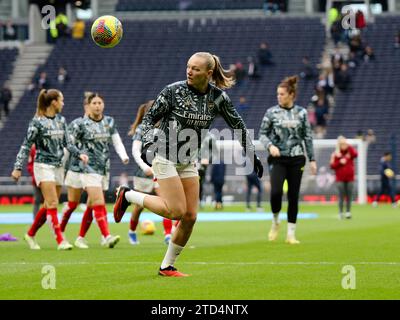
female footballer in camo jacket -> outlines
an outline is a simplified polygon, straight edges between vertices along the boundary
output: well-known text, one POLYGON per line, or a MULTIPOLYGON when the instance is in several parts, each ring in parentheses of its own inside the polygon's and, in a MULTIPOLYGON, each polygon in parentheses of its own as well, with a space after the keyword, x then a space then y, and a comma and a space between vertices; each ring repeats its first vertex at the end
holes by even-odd
MULTIPOLYGON (((88 98, 88 116, 71 128, 71 134, 76 141, 80 141, 82 148, 89 156, 89 163, 83 168, 83 172, 80 176, 82 186, 88 194, 89 200, 93 207, 94 215, 100 229, 102 236, 101 245, 112 248, 120 241, 120 236, 111 236, 108 228, 107 215, 103 190, 104 186, 104 182, 107 177, 110 154, 109 146, 112 142, 117 153, 124 164, 128 164, 129 159, 116 127, 114 119, 103 114, 104 108, 104 98, 97 93, 92 93, 88 98)), ((80 237, 76 240, 82 240, 82 245, 87 245, 80 237)))
POLYGON ((34 172, 37 185, 40 187, 44 198, 44 206, 39 210, 33 223, 27 234, 24 237, 31 249, 36 250, 41 249, 34 238, 37 231, 45 222, 46 216, 55 234, 59 250, 69 250, 73 247, 65 240, 61 231, 57 216, 57 207, 64 178, 64 169, 62 166, 62 161, 64 154, 64 146, 68 149, 70 153, 79 158, 83 163, 87 163, 89 159, 87 155, 76 148, 69 139, 65 118, 59 114, 63 108, 64 104, 64 99, 63 94, 58 90, 57 89, 41 90, 38 98, 36 115, 29 124, 28 131, 17 157, 12 174, 12 178, 16 180, 20 178, 23 165, 28 157, 30 149, 33 143, 36 145, 37 151, 34 163, 34 172))
POLYGON ((142 154, 142 159, 152 166, 160 188, 160 196, 154 196, 141 193, 122 186, 118 189, 116 202, 114 206, 114 216, 120 219, 131 202, 138 204, 164 217, 180 221, 169 244, 167 252, 159 270, 159 275, 174 277, 188 276, 176 270, 174 263, 189 239, 196 220, 199 201, 199 179, 196 164, 198 150, 201 144, 202 135, 207 132, 214 119, 219 115, 223 117, 229 126, 234 129, 243 148, 251 159, 257 173, 261 177, 263 169, 261 162, 254 152, 254 147, 244 122, 231 102, 227 94, 222 90, 232 86, 235 82, 222 67, 218 57, 207 52, 197 52, 189 59, 186 70, 187 80, 174 83, 165 87, 143 119, 144 147, 142 154), (151 145, 155 142, 154 138, 159 138, 156 143, 157 153, 153 161, 146 155, 153 154, 151 145), (182 150, 189 152, 179 152, 181 147, 186 147, 182 150), (155 132, 155 126, 159 121, 159 126, 155 132))
MULTIPOLYGON (((68 154, 68 160, 65 165, 66 175, 64 184, 67 186, 68 194, 68 201, 63 210, 63 215, 61 223, 61 231, 64 233, 70 217, 78 205, 80 200, 83 189, 82 176, 84 172, 84 167, 81 163, 78 158, 68 154)), ((93 220, 93 206, 88 196, 87 205, 83 215, 78 238, 76 240, 74 244, 77 248, 85 249, 89 248, 85 236, 93 220)), ((75 132, 75 128, 78 127, 84 118, 88 117, 89 113, 88 109, 89 105, 88 98, 94 93, 90 92, 85 92, 84 97, 84 108, 85 112, 84 116, 73 120, 68 126, 69 132, 75 132)), ((107 163, 106 174, 103 179, 103 191, 107 191, 109 183, 109 159, 107 163)), ((82 148, 82 143, 71 134, 70 135, 71 139, 78 148, 82 148)))
MULTIPOLYGON (((66 162, 64 166, 66 174, 64 183, 67 187, 67 191, 68 201, 62 212, 61 231, 65 232, 66 227, 70 217, 73 212, 79 204, 83 188, 79 174, 83 172, 83 167, 80 163, 79 159, 70 155, 66 149, 66 162)), ((71 133, 71 130, 82 121, 83 117, 86 117, 88 114, 87 107, 88 109, 88 97, 91 92, 85 92, 84 103, 84 116, 75 119, 69 123, 68 128, 69 133, 71 133)), ((83 147, 79 141, 78 141, 70 134, 71 141, 74 141, 74 144, 79 148, 83 147)), ((88 201, 87 209, 91 208, 88 201)))
MULTIPOLYGON (((159 186, 157 182, 153 180, 154 174, 153 169, 141 159, 142 145, 143 145, 142 136, 143 132, 142 121, 145 114, 150 108, 154 102, 154 100, 150 100, 139 107, 135 121, 132 125, 129 135, 132 135, 132 154, 138 166, 133 178, 134 182, 134 190, 150 194, 154 193, 158 195, 158 190, 159 186)), ((130 222, 130 228, 128 234, 130 243, 133 245, 139 244, 137 237, 136 230, 139 220, 140 215, 144 208, 136 204, 135 203, 130 222)), ((164 242, 168 245, 171 238, 172 224, 172 220, 164 218, 163 220, 164 234, 164 242)))
POLYGON ((271 207, 273 214, 273 220, 271 229, 269 233, 269 241, 277 240, 279 228, 279 214, 282 204, 283 184, 286 179, 288 183, 288 226, 286 242, 290 244, 298 244, 300 243, 295 236, 300 186, 306 159, 305 160, 303 143, 305 144, 306 152, 310 162, 311 173, 315 175, 317 171, 317 165, 314 157, 313 142, 311 127, 308 120, 306 109, 297 105, 294 103, 297 92, 297 84, 298 78, 295 76, 285 78, 278 86, 277 93, 278 105, 268 109, 265 114, 261 124, 259 135, 259 139, 269 153, 268 161, 270 173, 271 185, 271 207))

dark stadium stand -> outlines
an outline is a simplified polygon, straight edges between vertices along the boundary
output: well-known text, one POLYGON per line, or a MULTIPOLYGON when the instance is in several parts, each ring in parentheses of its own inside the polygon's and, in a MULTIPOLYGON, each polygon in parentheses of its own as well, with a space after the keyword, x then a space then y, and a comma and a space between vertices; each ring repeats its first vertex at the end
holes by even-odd
POLYGON ((371 25, 364 31, 362 36, 366 43, 370 44, 375 52, 376 60, 368 63, 362 63, 356 70, 352 78, 352 91, 344 93, 339 91, 336 97, 336 105, 332 119, 329 124, 327 138, 336 138, 339 133, 353 139, 359 129, 365 133, 369 129, 374 129, 378 143, 370 145, 368 157, 368 174, 378 174, 378 168, 379 160, 384 151, 391 151, 390 138, 392 134, 397 134, 397 149, 400 153, 400 115, 399 111, 400 91, 400 49, 393 48, 394 36, 400 27, 400 17, 376 17, 376 23, 371 25))
MULTIPOLYGON (((256 56, 260 42, 265 41, 269 43, 275 65, 261 70, 261 78, 247 80, 247 84, 232 89, 228 92, 233 102, 237 105, 240 95, 245 95, 251 108, 242 114, 249 128, 254 128, 257 135, 261 120, 266 108, 276 104, 276 86, 283 77, 300 72, 302 56, 308 55, 314 64, 319 61, 324 43, 324 29, 319 18, 287 18, 225 19, 208 20, 204 25, 198 19, 193 26, 187 21, 123 21, 124 29, 124 37, 120 44, 113 49, 100 49, 88 38, 81 42, 63 39, 57 43, 47 62, 38 72, 44 70, 48 72, 49 79, 55 84, 58 67, 62 65, 67 69, 71 80, 61 88, 65 97, 64 116, 70 121, 83 113, 82 103, 84 90, 98 91, 104 95, 106 102, 106 113, 116 118, 120 133, 129 152, 131 147, 130 139, 126 134, 130 124, 134 119, 138 105, 149 99, 154 99, 164 86, 175 81, 185 79, 186 60, 196 51, 210 51, 220 56, 224 67, 228 68, 230 64, 240 61, 247 65, 247 56, 256 56)), ((0 154, 0 161, 3 165, 0 169, 0 176, 8 175, 27 128, 28 122, 34 114, 37 95, 26 92, 16 109, 11 115, 0 135, 0 143, 9 152, 0 154)), ((313 83, 301 82, 298 100, 299 104, 306 106, 313 92, 313 83)), ((112 159, 112 175, 118 175, 123 171, 131 171, 133 164, 124 169, 114 152, 112 159)), ((217 127, 225 126, 220 118, 216 123, 217 127)))
POLYGON ((13 69, 13 64, 18 54, 18 49, 0 49, 0 88, 2 88, 4 84, 4 83, 9 77, 13 69))
POLYGON ((157 0, 119 0, 116 7, 116 11, 142 11, 165 10, 178 10, 182 9, 189 10, 214 10, 245 9, 262 9, 264 0, 217 0, 219 1, 211 0, 165 0, 161 1, 157 0))

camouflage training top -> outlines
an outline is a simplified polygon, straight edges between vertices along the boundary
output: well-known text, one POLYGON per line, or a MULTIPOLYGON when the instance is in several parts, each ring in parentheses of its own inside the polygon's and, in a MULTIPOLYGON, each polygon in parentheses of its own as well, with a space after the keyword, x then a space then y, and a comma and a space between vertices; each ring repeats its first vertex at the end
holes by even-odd
MULTIPOLYGON (((78 173, 85 173, 85 169, 86 167, 83 163, 78 157, 70 155, 65 166, 66 170, 69 170, 78 173)), ((73 120, 68 126, 68 131, 70 135, 70 139, 75 145, 78 149, 82 149, 82 142, 74 137, 72 133, 72 132, 76 132, 77 128, 79 131, 79 126, 81 122, 82 122, 84 118, 87 118, 87 116, 83 116, 73 120)), ((107 174, 110 170, 110 160, 108 160, 106 166, 106 172, 107 174)))
POLYGON ((109 116, 104 116, 101 120, 96 121, 88 117, 81 118, 81 121, 77 121, 71 128, 70 133, 73 137, 73 141, 81 144, 83 153, 87 154, 89 158, 88 164, 84 166, 82 163, 79 163, 79 172, 88 173, 94 173, 102 175, 106 175, 109 169, 109 163, 110 153, 109 146, 112 141, 112 137, 114 134, 118 134, 114 119, 109 116))
MULTIPOLYGON (((139 124, 135 131, 134 135, 132 137, 132 143, 134 143, 134 141, 139 141, 143 143, 143 125, 141 124, 139 124)), ((135 177, 148 178, 153 178, 146 175, 140 166, 138 165, 136 170, 134 174, 135 177)), ((143 147, 143 144, 142 145, 143 147)))
POLYGON ((73 145, 68 134, 67 126, 65 118, 58 114, 55 117, 35 116, 29 124, 27 134, 19 151, 13 169, 22 170, 25 162, 28 158, 31 146, 35 143, 37 152, 35 158, 35 162, 61 167, 64 154, 64 147, 66 147, 70 153, 77 157, 81 154, 80 150, 73 145))
POLYGON ((148 146, 157 140, 158 150, 157 152, 164 157, 175 163, 184 163, 196 160, 201 143, 214 119, 220 114, 232 129, 237 129, 235 133, 239 141, 248 154, 254 151, 254 146, 251 140, 245 124, 226 93, 210 83, 206 93, 201 93, 194 88, 188 85, 186 81, 181 81, 168 85, 163 89, 150 109, 145 115, 142 123, 143 127, 144 146, 148 146), (185 159, 180 158, 183 149, 186 155, 185 159), (154 125, 160 120, 158 128, 154 131, 154 125), (181 150, 184 145, 186 147, 181 150), (179 159, 177 156, 179 151, 179 159))
MULTIPOLYGON (((77 157, 70 154, 65 165, 66 172, 68 170, 79 173, 83 173, 83 168, 84 166, 81 160, 77 157)), ((82 143, 78 140, 76 140, 72 133, 74 130, 75 126, 79 126, 79 123, 84 119, 81 117, 79 117, 70 122, 68 126, 68 131, 70 136, 70 140, 78 149, 82 149, 82 143)))
POLYGON ((295 104, 291 109, 286 109, 278 105, 268 109, 265 114, 261 124, 259 135, 259 139, 267 150, 272 145, 276 146, 280 151, 281 156, 293 157, 303 155, 305 155, 303 143, 304 142, 306 151, 309 161, 315 160, 314 156, 312 132, 311 127, 309 123, 306 109, 295 104))

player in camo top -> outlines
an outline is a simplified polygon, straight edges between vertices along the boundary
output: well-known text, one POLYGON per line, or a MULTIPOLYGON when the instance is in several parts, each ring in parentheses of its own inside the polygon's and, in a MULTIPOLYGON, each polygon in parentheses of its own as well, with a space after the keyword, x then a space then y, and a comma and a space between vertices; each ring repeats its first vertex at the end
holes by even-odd
MULTIPOLYGON (((147 112, 154 102, 154 100, 150 100, 139 107, 135 121, 132 125, 129 135, 132 135, 132 154, 138 166, 134 174, 133 180, 134 184, 134 190, 150 194, 159 194, 158 191, 159 186, 154 175, 152 168, 141 159, 142 146, 143 144, 142 138, 143 128, 141 123, 144 115, 147 112)), ((139 220, 140 215, 144 208, 136 204, 135 203, 132 213, 130 223, 130 228, 128 232, 129 240, 132 245, 140 244, 137 238, 136 230, 139 220)), ((163 220, 164 234, 164 242, 168 245, 171 238, 172 224, 172 220, 164 218, 163 220)))
MULTIPOLYGON (((84 171, 84 167, 79 159, 68 154, 68 160, 65 166, 67 171, 64 184, 67 186, 68 200, 62 211, 61 231, 64 233, 70 217, 79 204, 81 196, 83 190, 82 177, 84 171)), ((81 249, 85 249, 89 248, 85 237, 87 232, 90 227, 93 220, 93 206, 88 197, 86 208, 83 215, 78 238, 75 240, 75 246, 81 249)), ((78 127, 84 118, 88 116, 88 109, 89 105, 88 100, 89 96, 93 94, 92 92, 85 92, 84 97, 84 116, 73 120, 68 127, 70 132, 75 132, 74 128, 78 127)), ((103 190, 107 192, 109 181, 109 162, 108 160, 106 172, 107 173, 103 180, 103 190)), ((83 146, 80 141, 75 139, 73 135, 70 135, 72 140, 79 149, 83 146)))
POLYGON ((257 173, 261 177, 263 168, 261 162, 254 153, 254 147, 244 122, 226 94, 223 90, 231 87, 235 83, 227 71, 223 69, 218 57, 207 52, 198 52, 191 56, 187 64, 187 79, 167 86, 161 92, 143 120, 145 147, 142 156, 152 167, 160 187, 160 196, 147 195, 124 187, 118 189, 116 202, 114 206, 114 216, 121 217, 130 203, 138 204, 164 217, 180 221, 168 246, 167 252, 158 273, 163 276, 179 277, 188 276, 176 270, 174 263, 189 239, 196 220, 199 201, 199 178, 196 163, 202 138, 207 133, 210 126, 217 115, 221 115, 229 126, 235 130, 240 142, 247 155, 251 159, 257 173), (146 156, 152 143, 157 136, 157 154, 152 162, 146 156), (159 122, 156 132, 155 125, 159 122))
POLYGON ((27 234, 24 237, 31 249, 36 250, 41 249, 34 238, 37 231, 44 223, 47 217, 55 234, 59 250, 68 250, 73 247, 65 240, 60 228, 57 216, 57 207, 58 203, 64 176, 64 169, 62 166, 62 161, 64 154, 64 148, 68 149, 70 153, 77 157, 84 163, 88 163, 88 156, 75 147, 70 141, 65 118, 60 115, 64 105, 64 99, 63 94, 58 90, 50 89, 41 91, 38 98, 36 115, 30 122, 27 134, 17 156, 12 176, 16 181, 20 178, 23 165, 28 157, 31 146, 35 143, 37 151, 34 163, 34 173, 37 185, 40 187, 44 198, 44 206, 39 210, 33 223, 27 234))
POLYGON ((294 76, 286 78, 280 83, 277 89, 277 93, 278 105, 268 109, 265 114, 261 124, 259 135, 259 139, 269 153, 268 161, 270 173, 271 185, 271 207, 273 214, 273 221, 271 229, 269 233, 269 240, 273 241, 277 239, 279 228, 279 214, 282 204, 283 184, 286 179, 288 183, 288 229, 286 242, 290 244, 296 244, 301 243, 295 238, 295 233, 298 210, 299 193, 300 189, 302 175, 305 164, 305 152, 310 162, 311 173, 315 175, 317 171, 317 165, 314 157, 312 133, 308 119, 306 109, 295 104, 295 100, 297 92, 297 84, 298 78, 294 76))
POLYGON ((103 183, 107 174, 110 155, 110 150, 109 145, 112 144, 123 163, 128 164, 129 158, 118 132, 113 117, 103 115, 105 105, 103 97, 96 93, 92 93, 88 98, 88 116, 84 118, 73 127, 71 129, 71 134, 74 138, 74 141, 78 141, 82 145, 82 149, 89 155, 89 162, 83 167, 81 176, 82 186, 88 194, 89 200, 93 208, 95 218, 101 231, 102 237, 101 244, 112 249, 119 241, 121 237, 111 235, 108 228, 107 215, 103 190, 103 183))

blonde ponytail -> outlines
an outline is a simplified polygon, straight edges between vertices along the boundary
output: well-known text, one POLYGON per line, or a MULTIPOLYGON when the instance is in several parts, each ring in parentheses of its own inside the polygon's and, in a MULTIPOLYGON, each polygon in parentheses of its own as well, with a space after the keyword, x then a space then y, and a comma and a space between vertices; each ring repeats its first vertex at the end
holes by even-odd
POLYGON ((208 52, 198 52, 193 55, 199 56, 207 60, 207 64, 208 70, 213 70, 212 76, 212 80, 218 88, 223 89, 228 89, 232 87, 235 83, 235 81, 233 77, 229 71, 224 69, 221 64, 219 57, 208 52))
POLYGON ((219 57, 215 55, 212 55, 215 65, 213 72, 212 78, 215 83, 216 86, 222 89, 228 89, 232 87, 235 83, 235 81, 233 77, 228 70, 223 69, 219 57))

